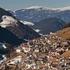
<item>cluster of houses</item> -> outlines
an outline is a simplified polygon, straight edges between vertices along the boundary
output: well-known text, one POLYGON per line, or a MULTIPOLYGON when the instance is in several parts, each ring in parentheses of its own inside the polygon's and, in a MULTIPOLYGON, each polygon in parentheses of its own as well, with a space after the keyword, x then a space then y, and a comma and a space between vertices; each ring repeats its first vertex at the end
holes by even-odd
POLYGON ((26 43, 22 43, 18 48, 14 48, 14 51, 8 55, 10 55, 11 56, 6 58, 8 59, 0 65, 0 70, 70 70, 70 40, 65 40, 60 37, 57 36, 53 33, 49 34, 51 35, 43 35, 39 38, 32 40, 26 43))

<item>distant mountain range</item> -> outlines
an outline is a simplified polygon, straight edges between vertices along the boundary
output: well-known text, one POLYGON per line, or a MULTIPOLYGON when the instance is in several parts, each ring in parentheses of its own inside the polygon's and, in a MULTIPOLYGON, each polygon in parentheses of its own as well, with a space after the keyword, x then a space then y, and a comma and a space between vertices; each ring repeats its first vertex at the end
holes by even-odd
POLYGON ((13 12, 11 13, 14 14, 18 19, 32 22, 38 22, 44 19, 56 17, 56 18, 60 18, 62 20, 67 23, 70 22, 70 7, 58 8, 51 8, 43 7, 36 6, 27 8, 24 9, 20 9, 13 12))
POLYGON ((27 24, 35 30, 35 31, 40 33, 45 34, 52 32, 55 32, 63 28, 66 24, 70 22, 70 7, 58 8, 49 8, 45 7, 33 6, 35 7, 31 7, 27 8, 14 11, 15 12, 9 11, 20 20, 24 22, 22 23, 25 24, 24 21, 30 22, 33 24, 31 26, 29 25, 30 23, 27 24))

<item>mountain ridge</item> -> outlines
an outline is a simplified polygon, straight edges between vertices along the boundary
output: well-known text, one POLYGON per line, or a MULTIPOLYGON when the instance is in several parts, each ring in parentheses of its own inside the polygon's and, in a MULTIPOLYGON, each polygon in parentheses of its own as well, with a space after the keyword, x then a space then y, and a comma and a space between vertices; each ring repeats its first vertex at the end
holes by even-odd
MULTIPOLYGON (((3 27, 5 29, 7 29, 10 33, 14 33, 12 34, 14 35, 18 38, 22 40, 24 40, 24 37, 27 41, 28 40, 39 37, 40 35, 33 30, 33 29, 26 25, 25 25, 21 22, 19 21, 21 20, 19 20, 9 12, 1 8, 0 9, 0 21, 1 19, 0 26, 3 27), (19 34, 22 33, 24 35, 19 34), (16 26, 16 30, 15 28, 16 26), (2 12, 2 13, 1 14, 1 12, 2 12), (20 28, 20 29, 19 30, 19 28, 20 28), (17 32, 17 33, 16 34, 16 32, 17 32)), ((13 43, 14 43, 14 42, 13 41, 13 43)))
POLYGON ((58 8, 54 8, 40 7, 30 7, 26 8, 17 10, 15 10, 14 15, 19 19, 23 21, 23 20, 28 21, 34 22, 38 22, 44 19, 52 17, 60 18, 67 23, 68 22, 70 22, 69 17, 70 19, 69 13, 70 15, 70 7, 58 8))

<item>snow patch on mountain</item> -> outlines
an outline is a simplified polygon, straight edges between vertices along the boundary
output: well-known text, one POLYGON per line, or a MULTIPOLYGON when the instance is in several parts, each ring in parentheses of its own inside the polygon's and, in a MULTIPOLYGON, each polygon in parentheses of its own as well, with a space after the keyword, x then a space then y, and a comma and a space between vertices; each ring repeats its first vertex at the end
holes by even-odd
POLYGON ((19 21, 26 25, 31 26, 35 25, 34 24, 34 23, 26 21, 19 21))
POLYGON ((17 24, 17 20, 10 16, 8 16, 4 15, 3 17, 2 15, 2 22, 0 22, 0 26, 6 28, 6 26, 11 26, 13 23, 13 25, 17 25, 16 22, 17 24))
POLYGON ((39 33, 40 31, 40 29, 35 29, 35 31, 39 33))
POLYGON ((44 19, 54 17, 62 19, 64 22, 69 23, 70 21, 70 6, 66 7, 56 8, 52 8, 40 6, 31 6, 33 7, 23 8, 25 9, 20 9, 15 11, 14 16, 15 14, 17 18, 23 21, 23 20, 26 21, 30 21, 36 23, 34 22, 38 22, 44 19))

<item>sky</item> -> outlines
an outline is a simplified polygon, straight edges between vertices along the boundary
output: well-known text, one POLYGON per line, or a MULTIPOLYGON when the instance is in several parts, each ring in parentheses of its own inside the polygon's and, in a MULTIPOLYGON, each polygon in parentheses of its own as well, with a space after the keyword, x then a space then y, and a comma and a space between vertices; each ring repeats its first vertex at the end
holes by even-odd
POLYGON ((57 8, 70 6, 70 0, 0 0, 0 7, 7 9, 9 9, 13 10, 26 8, 32 6, 40 6, 53 8, 57 8))

